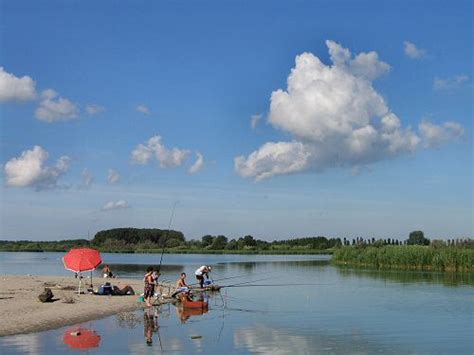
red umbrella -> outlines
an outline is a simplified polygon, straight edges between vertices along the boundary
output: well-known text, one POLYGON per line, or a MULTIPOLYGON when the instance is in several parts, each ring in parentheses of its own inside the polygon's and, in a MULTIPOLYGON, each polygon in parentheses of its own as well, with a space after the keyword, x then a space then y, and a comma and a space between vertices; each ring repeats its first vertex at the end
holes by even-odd
MULTIPOLYGON (((102 263, 101 255, 97 250, 89 248, 80 248, 76 249, 73 249, 66 254, 63 258, 63 261, 65 268, 74 272, 79 273, 87 271, 91 271, 91 288, 92 286, 92 270, 93 270, 102 263)), ((82 276, 79 276, 79 285, 78 292, 80 295, 81 291, 82 276)))
POLYGON ((101 255, 98 250, 87 248, 81 248, 77 249, 73 249, 66 254, 63 258, 63 262, 66 269, 79 273, 80 272, 91 271, 93 270, 102 263, 101 255))
POLYGON ((95 331, 84 328, 78 327, 66 329, 63 339, 64 343, 75 349, 86 349, 95 348, 99 346, 101 338, 95 331))

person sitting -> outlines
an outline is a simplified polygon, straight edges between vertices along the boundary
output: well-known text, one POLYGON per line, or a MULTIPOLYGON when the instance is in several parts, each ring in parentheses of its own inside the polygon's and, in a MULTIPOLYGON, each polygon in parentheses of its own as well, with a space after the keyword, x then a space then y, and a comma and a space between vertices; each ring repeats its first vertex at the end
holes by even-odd
POLYGON ((115 277, 111 271, 110 266, 106 264, 103 269, 102 271, 103 273, 103 277, 106 278, 113 278, 115 277))
POLYGON ((176 282, 176 289, 172 296, 173 297, 181 293, 186 293, 190 291, 191 286, 189 286, 186 282, 186 273, 182 272, 179 279, 176 282))
POLYGON ((201 288, 204 288, 204 278, 209 279, 209 272, 211 272, 211 266, 206 265, 202 265, 204 266, 199 267, 195 272, 196 279, 198 280, 201 288))

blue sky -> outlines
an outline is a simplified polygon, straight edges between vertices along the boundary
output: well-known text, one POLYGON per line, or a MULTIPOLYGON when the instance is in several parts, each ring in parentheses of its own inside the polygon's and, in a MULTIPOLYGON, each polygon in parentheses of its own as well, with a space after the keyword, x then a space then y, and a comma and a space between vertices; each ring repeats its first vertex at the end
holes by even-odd
POLYGON ((423 229, 430 238, 473 236, 472 65, 473 61, 472 2, 418 1, 382 3, 375 1, 211 1, 197 2, 103 1, 1 1, 0 88, 1 239, 48 240, 92 235, 100 229, 125 226, 166 228, 173 203, 179 199, 173 227, 183 231, 188 238, 198 238, 207 233, 239 237, 248 233, 263 239, 322 235, 346 237, 406 237, 411 230, 423 229), (110 169, 119 176, 118 181, 107 181, 110 169), (199 152, 204 159, 190 172, 199 152), (251 128, 251 116, 257 115, 256 126, 251 128), (292 88, 286 84, 293 69, 292 88), (391 136, 385 138, 390 118, 391 136))

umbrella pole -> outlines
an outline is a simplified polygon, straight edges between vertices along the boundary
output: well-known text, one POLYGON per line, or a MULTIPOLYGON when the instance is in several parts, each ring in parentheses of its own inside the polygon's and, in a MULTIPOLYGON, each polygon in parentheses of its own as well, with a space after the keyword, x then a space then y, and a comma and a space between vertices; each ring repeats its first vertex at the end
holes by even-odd
POLYGON ((93 274, 91 269, 91 276, 90 281, 91 279, 90 287, 93 288, 93 280, 92 282, 93 274))

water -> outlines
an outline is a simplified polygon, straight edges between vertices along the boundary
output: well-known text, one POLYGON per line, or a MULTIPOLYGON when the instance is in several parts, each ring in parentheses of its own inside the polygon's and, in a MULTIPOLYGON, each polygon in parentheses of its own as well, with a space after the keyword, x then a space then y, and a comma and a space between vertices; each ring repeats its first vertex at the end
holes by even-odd
MULTIPOLYGON (((206 263, 213 264, 213 278, 239 277, 218 282, 227 285, 262 279, 255 284, 294 284, 286 287, 238 287, 223 289, 220 294, 209 295, 209 312, 184 312, 171 304, 147 311, 141 310, 89 322, 76 326, 32 334, 0 338, 0 353, 50 353, 72 351, 68 338, 80 325, 82 334, 89 335, 90 353, 154 353, 162 351, 180 353, 232 353, 310 353, 345 354, 349 353, 370 354, 473 354, 474 275, 413 272, 382 272, 333 267, 329 262, 330 256, 178 255, 165 255, 163 273, 165 279, 175 280, 182 270, 191 275, 196 267, 206 263), (146 344, 146 333, 152 334, 152 346, 146 344)), ((46 275, 71 274, 61 268, 61 253, 0 253, 0 273, 5 274, 41 274, 46 275)), ((104 254, 103 258, 118 275, 141 278, 147 266, 159 262, 159 255, 104 254)))

